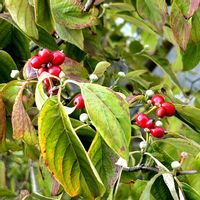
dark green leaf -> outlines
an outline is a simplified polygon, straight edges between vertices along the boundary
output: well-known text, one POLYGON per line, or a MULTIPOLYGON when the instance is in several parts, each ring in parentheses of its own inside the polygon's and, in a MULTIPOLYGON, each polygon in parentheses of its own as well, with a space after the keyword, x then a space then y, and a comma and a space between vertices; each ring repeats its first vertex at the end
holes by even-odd
POLYGON ((182 182, 182 184, 181 182, 182 188, 184 192, 185 196, 187 200, 195 200, 200 199, 200 195, 196 190, 186 183, 182 182))
POLYGON ((132 41, 129 45, 129 47, 130 53, 135 54, 141 52, 144 48, 142 44, 138 41, 132 41))
POLYGON ((1 69, 0 78, 0 82, 6 82, 10 80, 11 80, 10 74, 12 70, 16 70, 17 68, 17 67, 11 56, 6 52, 2 50, 0 50, 0 71, 1 69))
POLYGON ((157 174, 152 178, 151 179, 147 184, 142 193, 142 195, 141 195, 139 200, 150 200, 151 198, 151 190, 152 186, 156 180, 161 174, 157 174))
POLYGON ((85 103, 86 109, 90 119, 95 127, 109 147, 113 150, 119 155, 125 159, 128 159, 128 148, 130 141, 131 130, 130 129, 130 121, 128 105, 126 101, 123 98, 107 88, 96 84, 85 83, 80 85, 81 87, 81 92, 83 96, 85 103))
POLYGON ((75 196, 83 192, 86 192, 81 190, 81 186, 84 185, 87 187, 87 195, 94 198, 100 195, 104 192, 104 188, 102 183, 95 169, 82 145, 75 132, 71 125, 70 120, 67 114, 63 105, 57 101, 57 97, 52 97, 46 101, 40 113, 39 120, 39 142, 42 156, 46 164, 53 175, 57 180, 64 188, 66 192, 72 196, 75 196))

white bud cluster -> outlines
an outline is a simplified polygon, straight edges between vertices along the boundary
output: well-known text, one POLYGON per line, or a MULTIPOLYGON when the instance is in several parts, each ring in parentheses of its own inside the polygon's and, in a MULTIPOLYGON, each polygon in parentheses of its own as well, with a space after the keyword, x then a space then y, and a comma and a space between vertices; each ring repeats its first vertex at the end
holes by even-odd
POLYGON ((79 117, 79 120, 84 123, 88 120, 88 115, 86 113, 82 113, 79 117))
POLYGON ((181 167, 181 165, 179 161, 174 161, 171 163, 171 167, 174 169, 177 169, 181 167))
POLYGON ((118 74, 119 77, 125 77, 126 75, 123 71, 119 71, 118 74))
POLYGON ((95 74, 90 74, 89 77, 90 81, 92 81, 93 82, 98 80, 98 76, 95 74))

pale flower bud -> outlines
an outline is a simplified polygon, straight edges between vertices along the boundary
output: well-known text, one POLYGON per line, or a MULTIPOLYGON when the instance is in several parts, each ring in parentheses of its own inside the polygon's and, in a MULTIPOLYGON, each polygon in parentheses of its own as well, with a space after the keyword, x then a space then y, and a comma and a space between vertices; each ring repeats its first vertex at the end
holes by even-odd
POLYGON ((154 95, 154 91, 149 89, 150 90, 147 90, 145 94, 146 94, 147 97, 152 97, 154 95))
POLYGON ((180 162, 176 161, 174 161, 171 163, 171 167, 174 169, 177 169, 181 167, 181 166, 180 162))
POLYGON ((17 78, 19 75, 19 70, 12 70, 10 74, 10 77, 13 78, 17 78))
POLYGON ((82 113, 79 117, 80 121, 82 121, 84 124, 88 119, 88 115, 86 113, 82 113))
POLYGON ((118 71, 118 76, 121 77, 125 77, 126 75, 124 72, 120 71, 119 73, 118 71))
POLYGON ((90 80, 93 81, 97 81, 98 79, 97 75, 95 74, 90 74, 89 77, 90 80))
POLYGON ((139 145, 140 149, 144 149, 148 146, 147 145, 146 141, 142 141, 142 143, 141 141, 139 145))

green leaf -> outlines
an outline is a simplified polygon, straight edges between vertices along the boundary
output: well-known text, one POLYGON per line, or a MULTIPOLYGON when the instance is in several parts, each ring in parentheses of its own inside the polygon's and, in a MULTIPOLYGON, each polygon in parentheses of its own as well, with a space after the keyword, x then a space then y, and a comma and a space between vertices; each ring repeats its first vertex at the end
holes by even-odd
POLYGON ((198 0, 189 0, 191 1, 185 0, 175 0, 175 1, 177 5, 180 9, 185 18, 190 18, 198 8, 200 1, 198 0))
POLYGON ((187 105, 175 104, 176 109, 177 113, 177 117, 192 128, 193 129, 198 132, 200 132, 200 128, 199 117, 200 109, 187 105))
POLYGON ((171 13, 170 17, 171 21, 171 26, 172 30, 177 42, 182 49, 185 50, 186 50, 187 45, 190 37, 191 27, 192 29, 191 22, 192 21, 190 21, 184 17, 184 16, 181 9, 183 8, 181 7, 177 4, 177 0, 176 0, 172 2, 171 13))
POLYGON ((50 34, 53 30, 53 25, 51 13, 50 8, 50 0, 41 0, 43 1, 38 0, 34 0, 35 9, 35 13, 36 23, 38 24, 48 32, 50 32, 50 34))
POLYGON ((50 0, 51 4, 51 8, 52 14, 53 17, 55 22, 66 27, 66 28, 73 29, 82 29, 88 27, 92 27, 90 26, 96 25, 97 21, 97 16, 98 12, 96 8, 92 8, 89 12, 83 12, 83 5, 77 0, 50 0))
POLYGON ((151 178, 149 182, 147 184, 142 193, 142 195, 141 195, 139 200, 151 200, 151 190, 152 186, 156 180, 161 174, 157 174, 152 178, 151 178))
POLYGON ((25 82, 26 81, 18 80, 14 80, 12 81, 11 81, 4 86, 2 91, 3 99, 4 102, 6 107, 7 114, 11 114, 13 105, 15 101, 17 95, 20 89, 23 85, 25 82))
POLYGON ((57 23, 55 23, 55 27, 56 31, 59 36, 59 37, 68 42, 74 45, 83 50, 84 46, 84 39, 82 30, 76 30, 67 28, 64 26, 57 23))
POLYGON ((81 90, 85 103, 86 109, 90 119, 95 127, 109 147, 118 154, 118 155, 127 160, 128 158, 128 151, 129 153, 128 147, 130 142, 131 130, 128 104, 123 98, 107 88, 96 84, 84 83, 80 84, 81 90))
POLYGON ((0 162, 0 178, 1 176, 0 185, 0 189, 6 188, 7 187, 6 184, 6 168, 5 164, 1 159, 0 162))
POLYGON ((185 196, 187 200, 195 200, 200 199, 200 195, 196 190, 186 183, 182 182, 181 185, 184 192, 185 196))
POLYGON ((23 32, 25 32, 28 36, 33 38, 37 40, 39 38, 37 29, 34 18, 33 11, 28 1, 26 0, 17 0, 19 1, 11 0, 6 0, 6 7, 9 11, 10 15, 11 13, 12 18, 15 22, 20 28, 23 32))
POLYGON ((8 189, 4 189, 0 188, 0 197, 7 198, 12 198, 16 197, 16 194, 12 191, 8 189))
POLYGON ((95 74, 99 77, 103 76, 105 72, 108 68, 109 67, 112 65, 108 62, 106 61, 100 61, 102 62, 98 62, 96 66, 94 72, 93 70, 93 74, 95 74))
POLYGON ((10 45, 12 33, 12 25, 8 23, 8 22, 1 18, 0 19, 0 33, 1 31, 0 40, 0 47, 3 48, 7 46, 9 43, 10 45))
MULTIPOLYGON (((191 37, 191 41, 197 43, 199 43, 200 41, 199 25, 200 21, 200 6, 198 9, 194 14, 192 18, 192 24, 191 37)), ((199 0, 198 1, 200 2, 199 0)))
POLYGON ((0 94, 0 143, 5 139, 6 131, 6 113, 5 106, 3 101, 2 94, 0 94))
POLYGON ((158 56, 150 56, 147 54, 141 54, 144 56, 148 58, 158 65, 170 78, 175 85, 180 89, 181 92, 182 90, 182 89, 174 72, 171 65, 169 63, 167 59, 156 57, 158 56))
POLYGON ((13 136, 14 139, 18 140, 23 138, 26 143, 30 145, 35 145, 37 142, 36 130, 35 130, 29 117, 24 107, 22 99, 23 97, 23 92, 26 85, 26 82, 25 82, 16 97, 15 102, 13 106, 12 117, 13 136))
POLYGON ((75 79, 74 78, 76 77, 77 78, 83 78, 87 79, 88 77, 88 73, 86 69, 86 68, 83 67, 83 65, 72 59, 68 57, 66 57, 64 62, 61 66, 61 67, 67 78, 75 79))
POLYGON ((140 76, 141 75, 142 75, 148 71, 146 70, 140 69, 142 70, 135 70, 126 74, 126 78, 134 80, 135 78, 140 76))
POLYGON ((147 20, 154 26, 157 31, 161 32, 166 20, 167 14, 167 5, 164 0, 150 0, 146 1, 142 0, 137 0, 137 5, 136 3, 138 13, 146 20, 147 20))
POLYGON ((10 75, 11 71, 17 69, 17 67, 11 56, 6 52, 2 50, 0 50, 0 71, 1 69, 0 78, 0 82, 7 82, 12 79, 11 78, 10 75))
POLYGON ((85 150, 71 125, 70 120, 67 114, 63 105, 57 101, 57 97, 52 97, 46 101, 40 113, 39 120, 39 142, 42 156, 46 164, 53 175, 57 180, 63 187, 67 193, 71 196, 75 196, 83 192, 81 188, 82 184, 87 186, 90 198, 100 196, 104 192, 104 188, 99 176, 96 171, 85 150))
POLYGON ((103 198, 108 197, 109 193, 109 192, 114 186, 114 185, 116 182, 120 173, 120 167, 116 165, 115 164, 119 158, 107 145, 103 140, 99 134, 97 133, 92 143, 88 152, 92 162, 97 170, 106 188, 106 193, 103 198))
POLYGON ((144 48, 142 44, 138 41, 132 41, 129 45, 129 47, 130 53, 135 54, 141 52, 144 48))

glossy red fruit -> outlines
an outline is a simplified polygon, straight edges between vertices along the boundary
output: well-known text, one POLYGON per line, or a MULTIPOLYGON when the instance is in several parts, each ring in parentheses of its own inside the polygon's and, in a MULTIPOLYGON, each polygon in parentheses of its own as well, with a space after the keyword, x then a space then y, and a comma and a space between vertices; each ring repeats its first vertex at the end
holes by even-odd
POLYGON ((49 74, 59 77, 59 75, 62 70, 59 66, 52 66, 48 68, 48 70, 49 74))
POLYGON ((156 116, 160 118, 164 118, 166 115, 167 114, 165 108, 161 107, 157 108, 156 112, 156 116))
POLYGON ((152 119, 149 119, 146 123, 145 127, 146 126, 145 128, 151 129, 155 127, 155 125, 152 119))
POLYGON ((165 102, 161 104, 161 107, 165 109, 166 111, 166 115, 169 116, 173 116, 175 113, 176 112, 175 107, 172 103, 168 102, 165 102))
POLYGON ((52 52, 47 49, 43 49, 39 51, 38 54, 40 56, 41 60, 44 64, 51 62, 53 58, 53 54, 51 53, 52 52))
POLYGON ((45 86, 47 90, 50 88, 50 82, 48 78, 45 78, 44 81, 45 86))
POLYGON ((138 125, 139 126, 142 128, 146 128, 146 123, 147 123, 149 119, 148 116, 142 113, 138 113, 140 114, 137 114, 136 118, 136 122, 138 125))
POLYGON ((74 99, 73 104, 77 107, 75 108, 82 109, 85 107, 84 100, 81 94, 78 94, 74 99))
POLYGON ((164 103, 164 98, 160 95, 156 94, 158 95, 154 95, 151 99, 152 104, 155 105, 159 105, 163 103, 164 103))
POLYGON ((41 68, 43 63, 40 57, 39 56, 36 56, 32 57, 32 58, 30 62, 31 66, 36 69, 37 69, 41 68))
POLYGON ((38 69, 37 74, 38 78, 43 72, 47 72, 49 70, 45 67, 41 67, 43 68, 38 69))
POLYGON ((56 51, 54 52, 53 53, 53 57, 52 62, 51 60, 52 65, 60 65, 64 62, 65 58, 64 52, 63 54, 61 51, 56 51))
POLYGON ((161 127, 156 127, 152 129, 150 129, 150 133, 151 133, 153 137, 160 138, 162 138, 164 136, 165 132, 165 130, 161 127))

